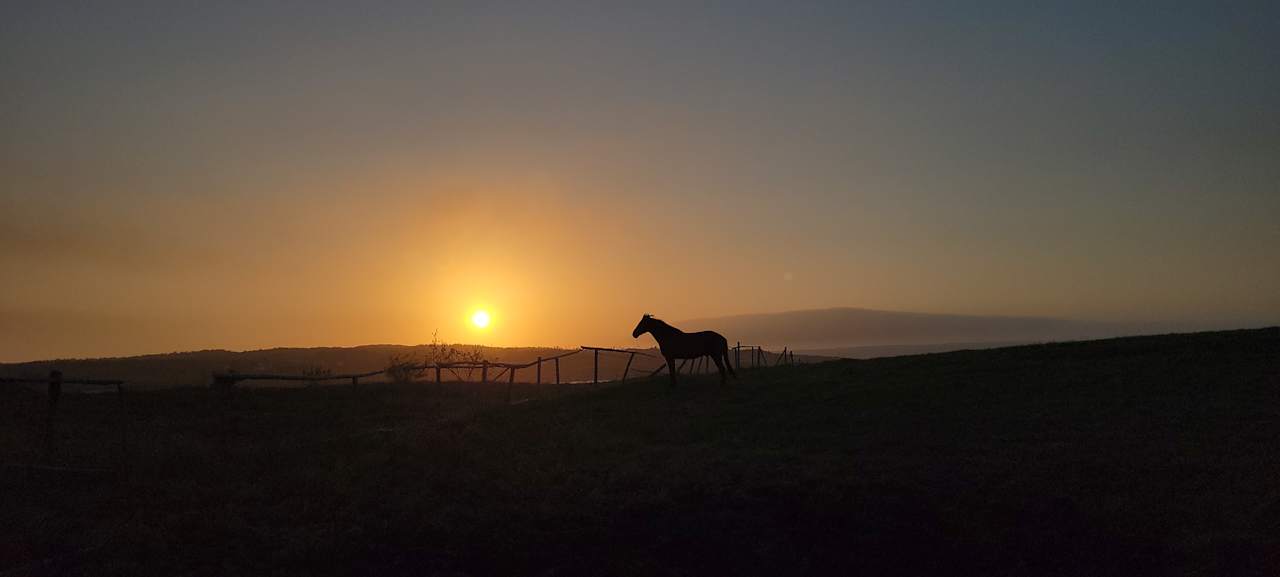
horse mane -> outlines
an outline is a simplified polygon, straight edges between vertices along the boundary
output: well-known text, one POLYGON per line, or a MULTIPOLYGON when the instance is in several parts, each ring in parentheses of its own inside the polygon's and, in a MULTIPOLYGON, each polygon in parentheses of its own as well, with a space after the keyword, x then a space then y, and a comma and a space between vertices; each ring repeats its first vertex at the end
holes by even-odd
POLYGON ((676 328, 661 319, 654 316, 646 313, 644 317, 658 324, 663 327, 674 329, 676 328))

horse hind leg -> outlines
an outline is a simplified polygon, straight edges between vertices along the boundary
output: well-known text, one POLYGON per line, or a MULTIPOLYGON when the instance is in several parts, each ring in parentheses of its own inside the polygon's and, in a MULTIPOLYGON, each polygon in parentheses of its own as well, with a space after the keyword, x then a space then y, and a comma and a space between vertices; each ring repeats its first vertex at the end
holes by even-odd
POLYGON ((724 361, 722 361, 720 355, 711 355, 711 357, 717 367, 720 377, 721 384, 723 385, 727 383, 726 369, 724 361))

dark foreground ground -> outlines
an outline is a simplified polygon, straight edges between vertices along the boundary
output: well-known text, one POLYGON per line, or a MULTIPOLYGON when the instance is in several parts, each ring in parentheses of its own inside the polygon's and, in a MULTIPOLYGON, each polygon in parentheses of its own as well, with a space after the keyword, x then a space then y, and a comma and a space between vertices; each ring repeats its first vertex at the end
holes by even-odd
MULTIPOLYGON (((672 392, 658 379, 501 406, 504 391, 461 392, 429 386, 250 390, 225 403, 204 389, 155 391, 128 396, 123 474, 32 471, 8 465, 0 478, 0 574, 134 575, 445 574, 953 574, 998 575, 1280 574, 1280 328, 1023 347, 757 370, 724 389, 707 377, 672 392)), ((121 460, 118 403, 113 395, 67 395, 57 457, 65 464, 115 465, 121 460)), ((45 398, 10 388, 3 393, 0 457, 9 464, 26 462, 45 398)))

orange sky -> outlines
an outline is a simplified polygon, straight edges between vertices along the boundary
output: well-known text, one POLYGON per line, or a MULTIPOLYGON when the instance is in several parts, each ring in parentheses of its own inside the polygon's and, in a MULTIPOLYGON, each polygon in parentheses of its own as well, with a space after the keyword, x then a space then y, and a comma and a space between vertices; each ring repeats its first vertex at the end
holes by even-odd
POLYGON ((0 271, 0 361, 203 349, 425 342, 437 328, 442 340, 504 345, 624 345, 639 314, 649 311, 669 319, 840 306, 935 312, 1250 325, 1280 322, 1280 164, 1275 163, 1279 93, 1263 17, 1172 9, 1159 23, 1098 7, 1089 29, 1061 25, 1063 15, 1028 7, 994 24, 973 13, 945 14, 892 5, 815 7, 809 11, 732 10, 438 9, 398 7, 382 13, 318 3, 304 17, 284 8, 6 8, 0 58, 8 88, 0 98, 0 271), (476 332, 466 320, 480 306, 494 314, 490 329, 476 332))

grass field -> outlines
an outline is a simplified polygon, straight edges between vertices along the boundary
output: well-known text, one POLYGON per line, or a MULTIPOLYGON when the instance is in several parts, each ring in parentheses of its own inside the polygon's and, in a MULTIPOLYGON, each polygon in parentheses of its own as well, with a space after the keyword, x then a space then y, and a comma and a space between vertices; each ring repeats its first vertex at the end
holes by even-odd
MULTIPOLYGON (((727 388, 704 376, 671 391, 663 378, 597 388, 568 386, 514 406, 503 405, 505 390, 393 385, 242 391, 227 403, 204 389, 151 391, 127 397, 125 473, 110 477, 5 469, 0 504, 0 574, 188 575, 421 574, 952 574, 997 575, 1280 574, 1280 329, 1144 337, 749 370, 727 388)), ((120 461, 118 404, 113 395, 66 395, 60 425, 60 460, 110 466, 120 461)), ((42 396, 12 389, 3 393, 3 458, 8 464, 28 461, 45 402, 42 396)))

